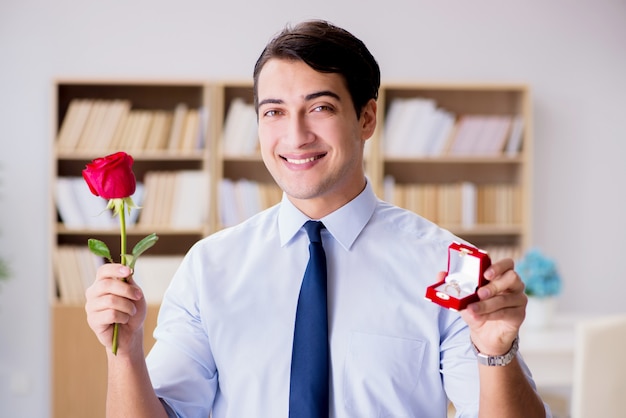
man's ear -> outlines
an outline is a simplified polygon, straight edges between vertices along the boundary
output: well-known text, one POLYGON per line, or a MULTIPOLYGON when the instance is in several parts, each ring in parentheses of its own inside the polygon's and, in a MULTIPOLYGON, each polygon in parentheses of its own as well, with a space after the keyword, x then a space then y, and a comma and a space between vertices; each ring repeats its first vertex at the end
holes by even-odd
POLYGON ((375 130, 377 122, 377 103, 374 99, 370 99, 363 108, 361 112, 360 121, 362 132, 361 136, 363 140, 369 139, 373 134, 375 130))

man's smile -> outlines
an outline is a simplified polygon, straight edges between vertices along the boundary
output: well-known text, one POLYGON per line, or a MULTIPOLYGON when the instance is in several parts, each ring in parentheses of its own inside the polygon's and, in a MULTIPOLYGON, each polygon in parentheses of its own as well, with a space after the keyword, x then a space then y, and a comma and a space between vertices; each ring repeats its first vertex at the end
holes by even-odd
POLYGON ((283 156, 279 156, 286 161, 291 164, 297 164, 297 165, 309 163, 318 159, 323 158, 326 154, 326 153, 315 156, 306 158, 296 159, 290 158, 283 156))

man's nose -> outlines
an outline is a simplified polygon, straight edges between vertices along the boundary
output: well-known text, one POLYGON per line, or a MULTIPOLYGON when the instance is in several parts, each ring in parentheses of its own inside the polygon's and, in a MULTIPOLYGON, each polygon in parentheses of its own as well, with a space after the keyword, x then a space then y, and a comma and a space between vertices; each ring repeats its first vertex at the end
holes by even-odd
POLYGON ((301 115, 294 115, 293 117, 289 118, 285 141, 287 141, 292 147, 297 148, 307 144, 313 141, 315 137, 311 130, 309 125, 306 120, 305 116, 301 115))

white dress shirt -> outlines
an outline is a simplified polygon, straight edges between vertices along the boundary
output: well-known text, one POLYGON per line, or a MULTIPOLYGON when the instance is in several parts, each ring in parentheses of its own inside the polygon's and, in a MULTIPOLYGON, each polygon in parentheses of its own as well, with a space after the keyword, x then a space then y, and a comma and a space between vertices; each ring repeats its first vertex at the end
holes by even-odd
MULTIPOLYGON (((328 263, 329 336, 331 359, 330 418, 405 417, 442 418, 446 416, 448 397, 455 403, 458 417, 477 417, 479 383, 477 360, 470 346, 468 328, 458 313, 444 309, 424 299, 426 287, 436 281, 437 273, 446 269, 448 245, 457 237, 415 214, 379 200, 369 186, 348 204, 322 219, 326 229, 321 232, 328 263)), ((289 379, 295 312, 301 283, 308 259, 308 238, 302 226, 308 219, 284 197, 282 202, 237 226, 219 232, 198 242, 187 254, 164 297, 155 334, 157 341, 147 360, 153 386, 173 417, 207 418, 211 411, 213 418, 279 418, 288 416, 289 379)))

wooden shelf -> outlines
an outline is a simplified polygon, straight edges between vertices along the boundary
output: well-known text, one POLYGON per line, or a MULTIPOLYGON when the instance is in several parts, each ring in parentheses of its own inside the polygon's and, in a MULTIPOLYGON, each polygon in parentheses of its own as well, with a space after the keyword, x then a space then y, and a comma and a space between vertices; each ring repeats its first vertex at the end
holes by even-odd
MULTIPOLYGON (((149 151, 148 149, 140 152, 133 152, 132 156, 135 162, 147 161, 145 162, 161 161, 202 162, 205 157, 205 150, 185 150, 181 151, 161 150, 149 151)), ((71 152, 73 153, 59 151, 56 155, 57 160, 70 162, 71 161, 90 161, 96 158, 104 156, 102 152, 82 151, 71 152)))
MULTIPOLYGON (((127 236, 145 235, 156 232, 161 236, 199 235, 203 234, 203 230, 200 228, 189 229, 177 228, 166 226, 155 226, 133 225, 127 227, 127 236)), ((109 229, 69 229, 61 223, 57 225, 57 235, 85 235, 112 236, 119 237, 119 228, 109 229)))
POLYGON ((443 165, 447 164, 452 165, 498 165, 503 164, 507 165, 512 164, 523 164, 522 156, 516 156, 510 157, 506 156, 488 157, 467 157, 445 156, 432 156, 430 157, 402 158, 403 157, 385 157, 384 162, 386 164, 422 164, 443 165))
MULTIPOLYGON (((105 418, 105 404, 107 371, 105 350, 86 323, 84 306, 73 306, 54 304, 51 309, 52 367, 52 403, 53 417, 76 417, 105 418)), ((150 349, 154 343, 152 332, 155 328, 158 311, 158 306, 149 306, 144 327, 144 346, 146 350, 150 349)))

